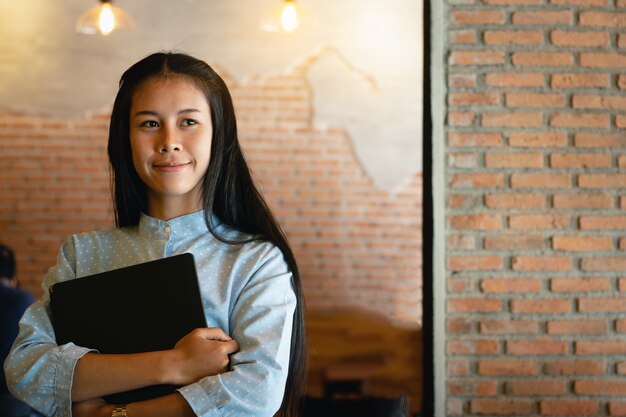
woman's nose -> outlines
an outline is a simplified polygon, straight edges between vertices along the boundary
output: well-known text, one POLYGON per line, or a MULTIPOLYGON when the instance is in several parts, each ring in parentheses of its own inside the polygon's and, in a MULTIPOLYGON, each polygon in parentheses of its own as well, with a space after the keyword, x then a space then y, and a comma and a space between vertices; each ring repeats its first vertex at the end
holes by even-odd
POLYGON ((175 151, 179 151, 181 150, 181 146, 177 144, 173 143, 165 143, 160 146, 159 153, 171 152, 175 151))
POLYGON ((163 133, 162 138, 162 142, 159 148, 159 153, 178 151, 182 150, 182 146, 177 136, 175 131, 171 128, 166 128, 163 133))

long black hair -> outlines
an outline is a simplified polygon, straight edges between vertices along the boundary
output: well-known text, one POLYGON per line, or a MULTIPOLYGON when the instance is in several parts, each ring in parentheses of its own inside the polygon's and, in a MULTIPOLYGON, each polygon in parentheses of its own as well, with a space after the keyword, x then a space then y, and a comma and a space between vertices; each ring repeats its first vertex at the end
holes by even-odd
POLYGON ((266 240, 275 244, 282 252, 292 274, 292 284, 297 300, 293 323, 288 378, 281 408, 277 415, 287 417, 293 417, 299 414, 306 376, 306 348, 304 322, 304 303, 299 274, 295 258, 284 234, 270 209, 255 185, 239 143, 234 109, 231 96, 225 83, 208 64, 189 55, 168 52, 152 54, 131 66, 121 77, 119 90, 113 106, 110 125, 108 146, 116 223, 118 227, 137 225, 142 212, 147 212, 147 192, 133 165, 130 143, 130 111, 133 95, 139 86, 148 79, 157 77, 180 77, 189 81, 204 94, 210 108, 213 129, 209 167, 203 178, 202 199, 206 222, 210 232, 218 239, 229 244, 236 244, 254 240, 266 240), (253 237, 247 240, 235 242, 219 234, 211 220, 211 213, 224 224, 253 237))

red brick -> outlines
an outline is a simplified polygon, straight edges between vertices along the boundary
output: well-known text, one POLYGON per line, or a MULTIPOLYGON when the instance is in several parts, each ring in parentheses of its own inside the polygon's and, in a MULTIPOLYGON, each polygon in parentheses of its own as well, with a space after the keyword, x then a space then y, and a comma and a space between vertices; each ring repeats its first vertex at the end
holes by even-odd
POLYGON ((534 193, 530 194, 526 193, 516 193, 514 194, 489 194, 485 196, 485 205, 490 208, 500 209, 504 208, 506 209, 510 208, 523 210, 526 209, 545 208, 545 196, 534 193))
POLYGON ((455 299, 448 300, 448 313, 471 312, 498 312, 502 310, 501 300, 494 299, 474 298, 461 298, 455 299))
POLYGON ((621 129, 626 128, 626 116, 617 114, 615 118, 615 123, 616 127, 621 129))
MULTIPOLYGON (((619 333, 626 333, 626 319, 617 319, 615 322, 615 330, 619 333)), ((624 363, 625 365, 626 367, 626 363, 624 363)))
POLYGON ((509 217, 509 225, 511 229, 564 229, 570 227, 571 220, 570 216, 563 214, 539 214, 535 215, 513 215, 509 217))
POLYGON ((580 32, 555 30, 550 33, 551 43, 558 46, 587 47, 597 46, 596 47, 608 46, 610 38, 608 32, 580 32))
POLYGON ((622 396, 626 395, 626 381, 620 379, 610 378, 606 378, 602 380, 578 380, 574 382, 574 392, 579 395, 588 395, 611 396, 617 395, 622 396))
POLYGON ((573 24, 573 13, 570 11, 549 11, 543 10, 541 11, 517 11, 513 13, 512 20, 512 24, 527 25, 544 25, 567 24, 573 24))
POLYGON ((504 183, 504 178, 502 174, 497 174, 481 173, 471 174, 455 174, 451 176, 450 187, 453 188, 486 188, 503 187, 504 183))
POLYGON ((534 73, 520 72, 499 72, 497 73, 487 73, 485 77, 485 81, 488 86, 495 87, 540 87, 544 85, 545 79, 545 74, 533 72, 534 73))
POLYGON ((511 266, 514 271, 539 271, 543 272, 548 271, 568 271, 572 269, 572 258, 564 256, 515 256, 511 258, 511 266))
POLYGON ((476 31, 472 30, 453 30, 449 32, 449 42, 452 44, 475 44, 477 41, 477 36, 476 31))
POLYGON ((622 196, 621 198, 620 196, 620 206, 622 209, 626 209, 626 196, 622 196))
POLYGON ((611 0, 550 0, 550 4, 565 5, 570 5, 591 6, 608 6, 611 0))
POLYGON ((626 48, 626 35, 624 34, 619 34, 618 37, 618 47, 621 48, 626 48))
POLYGON ((588 209, 611 208, 613 205, 613 196, 606 194, 583 194, 580 193, 576 194, 560 194, 554 195, 553 200, 554 208, 561 209, 578 209, 576 208, 588 209))
POLYGON ((534 173, 515 173, 511 175, 511 187, 516 188, 569 188, 571 183, 571 178, 569 174, 534 173))
POLYGON ((561 94, 531 93, 507 93, 505 97, 505 103, 507 107, 549 107, 547 108, 565 107, 565 96, 561 94))
POLYGON ((581 216, 580 221, 580 230, 617 230, 626 228, 626 216, 581 216))
POLYGON ((447 398, 446 401, 446 414, 449 416, 460 416, 464 415, 465 405, 465 401, 461 399, 455 398, 447 398))
POLYGON ((450 224, 453 229, 472 230, 493 230, 501 228, 501 218, 497 215, 478 214, 476 215, 468 215, 452 216, 450 219, 450 224))
POLYGON ((530 414, 532 410, 533 400, 495 399, 472 399, 470 402, 470 409, 472 414, 492 414, 499 415, 522 414, 530 414))
POLYGON ((581 267, 583 271, 626 271, 626 256, 617 256, 615 257, 608 257, 586 258, 582 260, 581 267))
POLYGON ((620 278, 618 281, 618 287, 620 292, 625 292, 626 290, 626 278, 620 278))
POLYGON ((542 4, 542 0, 483 0, 484 4, 489 5, 535 5, 542 4))
POLYGON ((450 376, 466 376, 470 374, 469 361, 462 359, 448 359, 447 364, 447 374, 450 376))
POLYGON ((450 87, 455 88, 474 88, 476 85, 476 74, 462 74, 457 73, 453 74, 448 74, 448 83, 450 87))
POLYGON ((501 256, 485 255, 476 255, 472 256, 448 256, 448 269, 451 271, 480 270, 500 270, 503 266, 503 260, 501 256))
POLYGON ((618 77, 618 88, 623 89, 621 90, 626 89, 626 74, 620 74, 618 77))
POLYGON ((568 347, 569 343, 565 341, 555 340, 527 339, 529 340, 510 340, 506 342, 506 353, 514 355, 562 355, 568 353, 568 347))
POLYGON ((537 334, 539 330, 537 321, 533 320, 482 320, 479 324, 479 332, 482 334, 537 334))
POLYGON ((604 359, 589 359, 572 358, 568 359, 547 360, 545 366, 545 373, 549 375, 603 375, 606 371, 606 365, 604 359))
POLYGON ((485 156, 485 164, 487 168, 523 168, 527 167, 532 168, 539 168, 543 167, 543 154, 539 153, 487 153, 485 156))
POLYGON ((514 52, 512 58, 512 63, 516 66, 571 66, 573 63, 573 56, 571 53, 563 52, 514 52))
POLYGON ((575 137, 575 146, 580 147, 603 148, 622 147, 626 147, 626 136, 617 134, 607 134, 585 133, 578 133, 575 137))
POLYGON ((617 164, 619 168, 626 168, 626 155, 620 155, 618 158, 618 164, 617 164))
POLYGON ((500 147, 502 143, 501 133, 482 133, 472 132, 468 133, 460 132, 450 132, 448 135, 448 144, 452 147, 500 147))
POLYGON ((573 113, 553 113, 550 118, 550 125, 557 127, 586 128, 608 128, 609 126, 610 119, 608 114, 597 114, 587 113, 583 114, 573 113))
POLYGON ((501 11, 454 11, 450 13, 450 22, 455 25, 473 25, 496 24, 501 24, 505 23, 505 14, 501 11))
POLYGON ((539 45, 543 43, 543 35, 541 31, 504 31, 486 30, 484 33, 484 42, 488 45, 539 45))
POLYGON ((551 88, 590 88, 594 87, 603 88, 610 88, 611 80, 610 74, 602 73, 558 73, 551 76, 551 88))
POLYGON ((622 110, 626 109, 626 98, 621 96, 594 95, 586 94, 574 94, 572 100, 573 108, 601 109, 606 110, 622 110))
POLYGON ((499 104, 500 100, 500 95, 496 93, 484 92, 477 93, 451 93, 449 97, 449 106, 470 106, 491 105, 491 106, 499 104))
POLYGON ((509 136, 509 145, 516 147, 550 148, 551 147, 563 147, 567 145, 567 135, 562 132, 512 132, 509 136))
POLYGON ((448 121, 451 126, 471 126, 475 119, 475 114, 472 112, 450 111, 448 114, 448 121))
POLYGON ((516 381, 507 381, 505 385, 505 393, 512 395, 530 396, 535 395, 565 395, 567 388, 565 380, 543 380, 542 381, 534 380, 530 384, 528 380, 520 380, 516 381))
POLYGON ((575 345, 575 353, 581 355, 589 354, 594 355, 626 355, 626 343, 620 340, 591 340, 589 341, 578 341, 575 345))
POLYGON ((550 157, 550 166, 554 168, 596 168, 611 167, 612 163, 612 156, 609 154, 604 154, 594 153, 590 154, 568 153, 566 154, 552 154, 550 157))
POLYGON ((551 279, 551 291, 558 292, 588 292, 609 291, 611 288, 611 280, 607 277, 587 277, 583 278, 569 277, 560 277, 551 279))
POLYGON ((612 238, 608 237, 580 236, 555 236, 553 239, 553 250, 574 251, 606 251, 612 249, 612 238))
POLYGON ((609 402, 609 415, 612 416, 626 416, 626 402, 609 402))
POLYGON ((582 320, 579 319, 575 320, 561 320, 549 321, 547 324, 547 330, 548 334, 556 335, 561 334, 590 334, 599 335, 606 334, 608 330, 606 320, 582 320))
POLYGON ((482 206, 482 202, 478 201, 477 197, 473 195, 461 194, 451 194, 448 198, 448 208, 458 208, 469 209, 478 207, 482 206))
POLYGON ((543 298, 545 299, 515 299, 511 300, 511 312, 515 314, 519 313, 522 314, 556 314, 567 313, 571 311, 571 301, 567 299, 543 298))
POLYGON ((463 318, 456 318, 452 319, 447 319, 447 333, 454 334, 468 334, 472 332, 473 326, 473 322, 467 319, 463 318))
POLYGON ((497 354, 499 350, 499 343, 494 340, 480 340, 478 341, 452 341, 448 342, 448 346, 447 353, 454 355, 484 355, 497 354))
POLYGON ((546 247, 546 241, 543 235, 534 234, 530 235, 524 234, 505 234, 484 236, 484 247, 488 250, 519 250, 542 249, 546 247))
POLYGON ((450 167, 461 168, 474 168, 478 166, 478 156, 474 153, 449 153, 448 156, 448 164, 450 167))
POLYGON ((466 249, 468 250, 476 248, 476 238, 472 235, 467 235, 455 234, 447 237, 448 248, 453 249, 466 249))
POLYGON ((452 51, 449 56, 448 63, 450 65, 470 66, 481 65, 497 65, 505 63, 505 53, 501 51, 452 51))
POLYGON ((615 297, 610 298, 604 297, 602 298, 580 298, 578 301, 578 310, 581 312, 589 312, 593 313, 598 312, 626 312, 626 297, 619 298, 615 297))
POLYGON ((469 381, 465 380, 461 381, 456 380, 447 382, 447 389, 448 395, 457 396, 473 396, 478 397, 493 396, 497 395, 498 386, 498 382, 494 381, 469 381))
POLYGON ((624 237, 619 240, 619 249, 624 250, 626 250, 626 237, 624 237))
POLYGON ((610 53, 581 52, 580 57, 580 63, 582 67, 605 68, 624 68, 626 65, 626 54, 610 53))
POLYGON ((459 277, 457 275, 448 278, 448 286, 447 288, 449 292, 461 293, 465 293, 473 290, 473 280, 469 278, 459 277))
POLYGON ((539 406, 541 415, 556 416, 595 416, 599 415, 600 409, 600 405, 598 401, 594 400, 584 400, 560 398, 558 399, 544 399, 540 401, 539 406))
POLYGON ((541 289, 541 281, 535 278, 527 279, 522 278, 512 279, 501 278, 499 279, 486 279, 481 282, 481 290, 486 293, 516 293, 539 292, 541 289))
POLYGON ((613 12, 591 11, 581 11, 579 19, 581 25, 608 27, 619 27, 621 28, 626 27, 626 13, 613 12))
POLYGON ((487 127, 538 127, 542 125, 543 117, 541 113, 522 113, 518 112, 514 113, 508 112, 502 113, 483 113, 481 125, 487 127))
POLYGON ((510 376, 533 375, 537 375, 539 372, 539 367, 536 361, 532 360, 518 359, 485 359, 478 361, 478 374, 484 376, 510 376))
POLYGON ((578 176, 578 180, 579 186, 583 187, 596 188, 626 188, 626 174, 582 174, 578 176))

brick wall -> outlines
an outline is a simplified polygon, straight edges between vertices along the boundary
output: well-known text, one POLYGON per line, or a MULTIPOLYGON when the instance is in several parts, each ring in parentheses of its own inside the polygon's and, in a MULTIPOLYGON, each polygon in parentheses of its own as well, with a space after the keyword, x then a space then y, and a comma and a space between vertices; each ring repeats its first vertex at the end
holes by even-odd
MULTIPOLYGON (((421 176, 409 179, 393 193, 377 190, 358 162, 346 131, 339 128, 319 130, 312 127, 311 89, 303 72, 287 75, 254 79, 239 85, 229 80, 238 116, 242 143, 259 183, 287 233, 299 261, 308 307, 314 309, 356 306, 380 313, 393 321, 414 326, 421 322, 421 212, 421 176)), ((108 109, 81 117, 62 119, 0 111, 0 139, 5 145, 0 160, 0 239, 16 249, 19 276, 23 286, 37 295, 43 275, 54 262, 61 242, 72 233, 112 227, 112 222, 105 140, 108 132, 108 109)))
POLYGON ((447 28, 446 220, 447 224, 446 406, 448 415, 626 415, 626 193, 626 0, 446 0, 447 28))

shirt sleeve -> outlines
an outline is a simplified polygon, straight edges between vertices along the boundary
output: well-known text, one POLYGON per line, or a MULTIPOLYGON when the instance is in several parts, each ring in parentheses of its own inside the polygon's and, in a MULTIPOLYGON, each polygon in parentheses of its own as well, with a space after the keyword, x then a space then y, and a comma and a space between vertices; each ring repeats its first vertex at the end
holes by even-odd
POLYGON ((258 417, 273 416, 280 406, 283 398, 288 369, 293 317, 297 301, 291 283, 292 275, 278 247, 272 247, 257 265, 238 297, 231 314, 231 335, 239 344, 240 350, 231 356, 231 370, 222 374, 204 378, 196 383, 178 389, 198 416, 207 417, 253 416, 258 417))
POLYGON ((65 242, 58 256, 57 264, 48 271, 42 284, 43 296, 26 310, 20 322, 18 335, 4 365, 8 388, 13 395, 47 416, 71 417, 71 389, 74 370, 77 361, 90 350, 70 343, 60 346, 56 344, 54 331, 51 324, 48 289, 54 283, 65 280, 75 278, 75 247, 69 242, 65 242))

